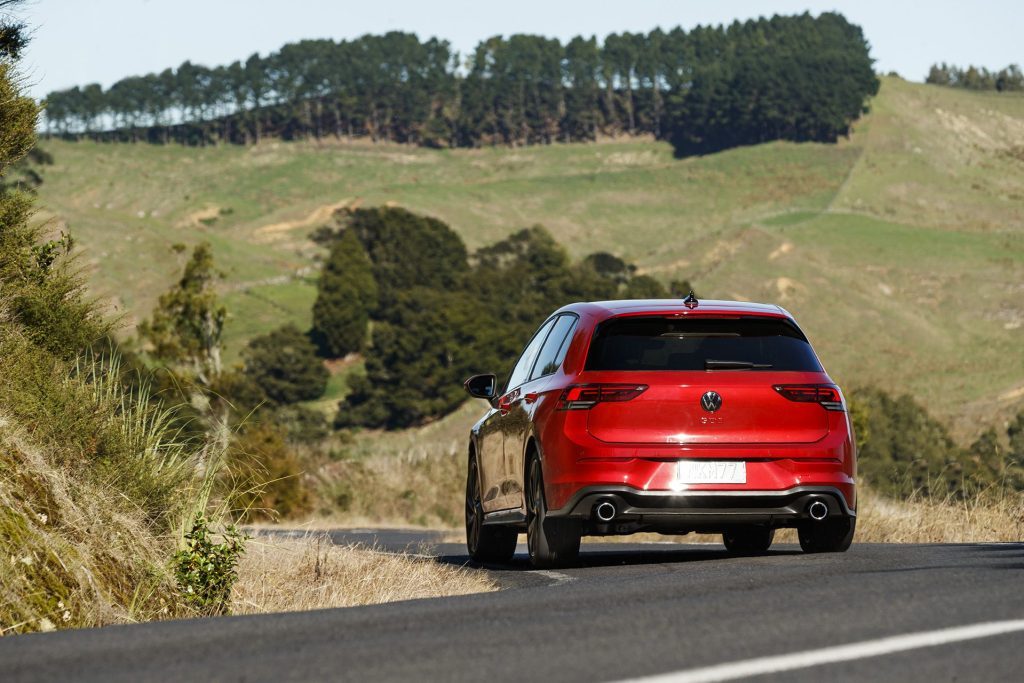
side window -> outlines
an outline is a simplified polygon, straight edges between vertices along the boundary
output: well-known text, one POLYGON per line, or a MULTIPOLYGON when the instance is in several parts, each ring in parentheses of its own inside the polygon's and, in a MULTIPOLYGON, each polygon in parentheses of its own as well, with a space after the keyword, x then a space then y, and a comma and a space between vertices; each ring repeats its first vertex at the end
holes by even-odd
POLYGON ((551 319, 538 330, 522 354, 511 373, 506 387, 506 391, 513 389, 521 385, 527 381, 530 370, 533 366, 538 353, 556 319, 551 319))
POLYGON ((577 318, 573 315, 562 315, 557 320, 543 347, 540 351, 530 379, 535 379, 552 374, 558 369, 567 351, 571 335, 576 326, 577 318))

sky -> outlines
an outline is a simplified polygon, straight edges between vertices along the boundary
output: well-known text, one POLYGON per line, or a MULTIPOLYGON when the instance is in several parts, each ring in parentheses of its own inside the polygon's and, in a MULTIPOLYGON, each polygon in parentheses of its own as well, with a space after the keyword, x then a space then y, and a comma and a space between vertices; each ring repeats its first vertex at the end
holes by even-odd
POLYGON ((256 52, 268 54, 288 42, 310 38, 353 38, 363 34, 400 30, 447 39, 462 55, 470 53, 479 40, 498 34, 537 33, 566 40, 576 35, 604 37, 607 33, 726 23, 765 15, 836 11, 863 27, 879 72, 895 71, 911 80, 923 80, 931 63, 973 64, 998 69, 1012 63, 1024 63, 1024 3, 1019 0, 930 1, 872 0, 821 2, 781 0, 760 3, 749 0, 517 0, 501 3, 472 0, 28 0, 18 13, 33 29, 33 40, 21 65, 30 94, 40 98, 50 91, 95 82, 107 87, 124 76, 157 72, 187 60, 210 66, 226 64, 256 52))

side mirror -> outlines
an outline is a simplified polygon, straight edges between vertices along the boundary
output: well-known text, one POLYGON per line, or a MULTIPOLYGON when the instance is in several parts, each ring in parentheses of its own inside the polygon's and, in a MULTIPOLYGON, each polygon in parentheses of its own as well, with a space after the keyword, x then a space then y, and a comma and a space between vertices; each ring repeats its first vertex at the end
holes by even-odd
POLYGON ((471 396, 489 401, 494 399, 497 392, 497 382, 496 375, 492 374, 479 374, 471 377, 465 381, 464 387, 467 392, 471 396))

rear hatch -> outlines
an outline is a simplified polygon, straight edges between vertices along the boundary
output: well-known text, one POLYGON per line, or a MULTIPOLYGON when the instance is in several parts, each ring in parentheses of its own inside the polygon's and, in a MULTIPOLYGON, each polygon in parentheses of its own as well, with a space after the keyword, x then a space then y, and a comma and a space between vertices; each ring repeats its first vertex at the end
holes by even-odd
POLYGON ((585 373, 580 379, 590 383, 647 387, 628 400, 599 401, 588 410, 587 429, 594 438, 611 443, 654 444, 745 444, 760 443, 789 444, 814 443, 828 435, 829 413, 819 403, 791 400, 778 387, 829 382, 803 333, 787 318, 752 316, 740 318, 626 317, 612 319, 599 326, 592 341, 585 373))

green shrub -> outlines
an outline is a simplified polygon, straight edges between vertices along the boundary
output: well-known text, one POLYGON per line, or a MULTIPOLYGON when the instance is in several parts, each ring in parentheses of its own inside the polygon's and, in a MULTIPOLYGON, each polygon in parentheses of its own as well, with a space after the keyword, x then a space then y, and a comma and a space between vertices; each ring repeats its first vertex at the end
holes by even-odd
POLYGON ((316 354, 316 348, 308 338, 293 325, 289 324, 272 332, 252 339, 244 352, 245 364, 244 372, 263 392, 269 401, 275 404, 290 404, 305 400, 313 400, 323 395, 330 374, 316 354))
POLYGON ((849 395, 849 408, 858 444, 859 475, 875 489, 887 495, 905 497, 913 494, 964 497, 990 487, 1024 490, 1024 469, 1020 453, 1015 452, 1017 430, 1024 421, 1011 422, 1006 432, 1008 448, 996 428, 988 428, 966 449, 954 442, 944 424, 935 419, 909 395, 894 397, 876 387, 855 389, 849 395))
POLYGON ((174 555, 174 571, 176 579, 187 603, 202 614, 222 614, 226 612, 233 584, 237 579, 236 567, 245 547, 246 536, 232 526, 226 527, 222 534, 222 543, 215 543, 206 516, 197 515, 191 528, 184 536, 184 548, 174 555))

